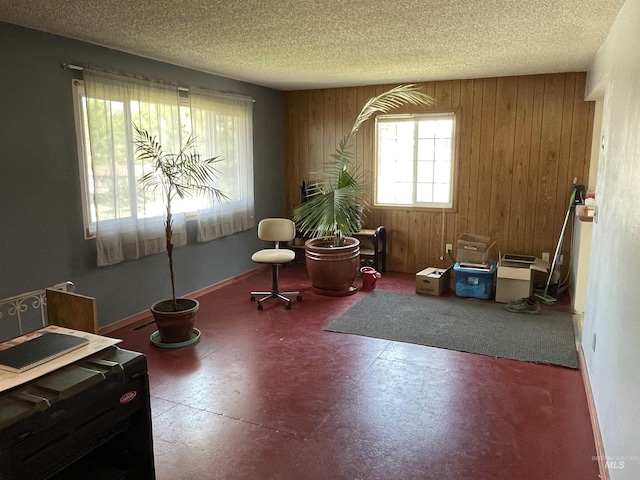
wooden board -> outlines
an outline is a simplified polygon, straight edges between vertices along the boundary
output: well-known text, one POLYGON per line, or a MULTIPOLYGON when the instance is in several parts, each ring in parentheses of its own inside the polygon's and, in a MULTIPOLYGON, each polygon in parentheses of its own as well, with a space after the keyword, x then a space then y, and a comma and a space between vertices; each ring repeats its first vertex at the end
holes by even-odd
POLYGON ((97 308, 95 298, 85 296, 74 293, 50 289, 46 289, 48 324, 98 334, 97 308))

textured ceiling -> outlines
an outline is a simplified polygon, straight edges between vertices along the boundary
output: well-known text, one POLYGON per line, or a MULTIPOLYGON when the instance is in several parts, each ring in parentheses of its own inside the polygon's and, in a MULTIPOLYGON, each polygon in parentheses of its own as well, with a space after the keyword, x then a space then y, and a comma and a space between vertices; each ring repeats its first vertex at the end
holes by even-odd
POLYGON ((282 90, 288 90, 434 80, 472 78, 586 70, 606 36, 624 0, 231 0, 0 0, 0 20, 191 68, 282 90))

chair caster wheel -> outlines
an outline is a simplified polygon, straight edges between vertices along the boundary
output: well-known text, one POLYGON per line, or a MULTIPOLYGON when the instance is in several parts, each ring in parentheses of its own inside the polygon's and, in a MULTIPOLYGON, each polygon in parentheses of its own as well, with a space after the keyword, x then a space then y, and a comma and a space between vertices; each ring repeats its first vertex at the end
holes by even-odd
POLYGON ((257 307, 259 311, 260 310, 263 310, 263 308, 262 304, 259 303, 257 307))
POLYGON ((298 302, 302 301, 303 297, 300 295, 297 296, 297 301, 300 301, 298 302))
POLYGON ((285 308, 288 310, 292 309, 291 308, 291 302, 287 302, 285 305, 285 308))
POLYGON ((255 300, 256 300, 254 296, 251 296, 250 299, 251 302, 255 302, 255 300))

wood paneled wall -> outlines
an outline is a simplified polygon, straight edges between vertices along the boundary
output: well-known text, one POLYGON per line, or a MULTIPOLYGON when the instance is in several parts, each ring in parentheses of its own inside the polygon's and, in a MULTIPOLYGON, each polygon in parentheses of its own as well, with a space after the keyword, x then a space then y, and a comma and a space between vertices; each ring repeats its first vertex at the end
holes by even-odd
MULTIPOLYGON (((498 252, 540 255, 545 251, 553 255, 567 208, 574 176, 579 184, 588 184, 594 103, 584 101, 585 73, 568 73, 526 76, 421 83, 427 93, 437 100, 436 105, 424 111, 457 111, 457 133, 458 137, 456 202, 454 211, 367 207, 365 226, 386 225, 389 238, 389 271, 414 272, 429 266, 445 266, 453 263, 444 253, 446 242, 455 245, 462 232, 487 235, 497 242, 491 256, 497 259, 498 252)), ((375 86, 286 92, 284 96, 286 211, 290 213, 300 201, 300 187, 303 181, 308 181, 335 150, 339 140, 348 130, 367 99, 396 85, 375 86)), ((372 193, 375 159, 374 124, 372 120, 364 124, 357 136, 356 151, 358 160, 369 173, 372 193)), ((570 247, 567 239, 564 254, 568 261, 570 247)))

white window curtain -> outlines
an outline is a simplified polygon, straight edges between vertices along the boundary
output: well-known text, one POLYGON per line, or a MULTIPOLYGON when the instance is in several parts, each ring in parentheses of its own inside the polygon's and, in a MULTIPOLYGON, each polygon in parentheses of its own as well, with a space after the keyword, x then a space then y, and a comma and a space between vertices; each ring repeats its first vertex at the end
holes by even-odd
MULTIPOLYGON (((96 222, 97 266, 109 265, 151 254, 166 251, 163 215, 157 215, 157 208, 145 209, 150 194, 144 194, 137 181, 143 166, 135 162, 133 151, 132 122, 158 136, 158 140, 168 148, 177 148, 180 144, 180 113, 177 87, 93 70, 85 68, 83 75, 85 83, 88 144, 91 160, 96 222)), ((177 246, 186 244, 186 225, 182 213, 173 216, 173 243, 177 246)))
POLYGON ((253 183, 253 168, 252 115, 253 101, 249 98, 218 94, 197 89, 190 89, 191 121, 201 154, 207 156, 219 156, 223 158, 217 165, 220 175, 220 187, 230 199, 223 203, 215 203, 204 209, 198 211, 198 241, 203 242, 253 228, 255 224, 255 217, 253 183))
POLYGON ((85 68, 83 74, 85 85, 85 139, 91 167, 89 182, 95 206, 97 256, 98 266, 106 266, 147 255, 166 251, 165 232, 165 213, 160 191, 144 191, 137 181, 146 169, 134 156, 133 124, 155 135, 165 151, 177 152, 190 133, 196 136, 197 150, 202 155, 224 157, 219 164, 221 187, 231 200, 218 206, 211 196, 188 199, 173 206, 173 244, 177 247, 187 243, 185 212, 198 212, 198 241, 205 241, 251 228, 254 222, 251 111, 251 100, 218 97, 202 92, 194 93, 188 101, 181 100, 177 86, 85 68))

